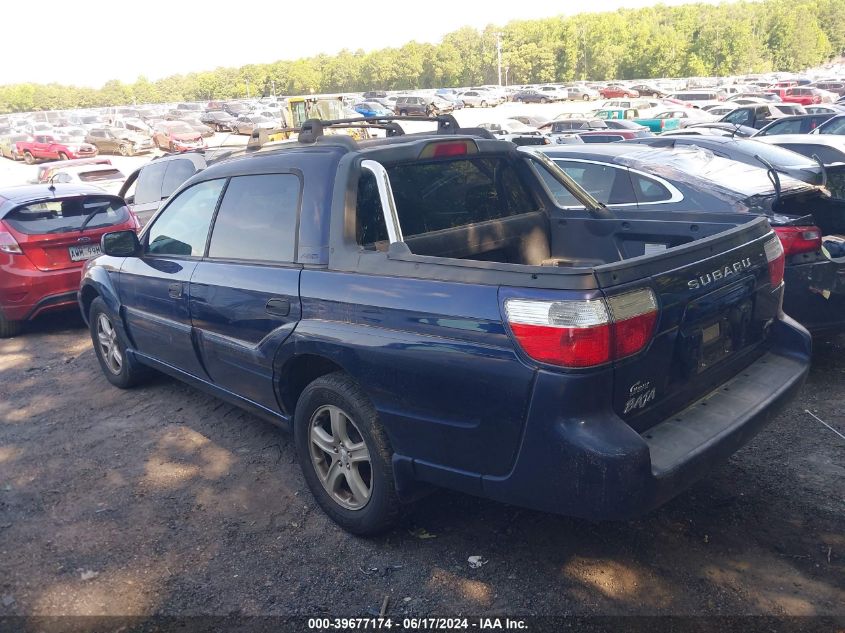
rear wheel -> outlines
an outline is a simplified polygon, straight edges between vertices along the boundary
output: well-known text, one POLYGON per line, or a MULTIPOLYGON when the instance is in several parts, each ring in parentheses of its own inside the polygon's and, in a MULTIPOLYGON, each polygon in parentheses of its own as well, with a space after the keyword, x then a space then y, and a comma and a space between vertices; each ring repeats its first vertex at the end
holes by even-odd
POLYGON ((395 487, 389 443, 373 406, 357 384, 344 373, 334 373, 317 379, 307 386, 297 402, 294 420, 294 430, 296 449, 305 480, 320 506, 338 524, 352 533, 363 535, 377 534, 391 527, 398 517, 400 505, 395 487))
POLYGON ((480 107, 487 107, 487 102, 483 100, 482 100, 480 105, 482 106, 480 107))
POLYGON ((125 156, 132 156, 134 152, 131 146, 127 144, 121 144, 118 149, 120 155, 125 156))
POLYGON ((120 388, 129 388, 139 384, 149 377, 151 370, 138 364, 126 355, 127 345, 119 330, 115 325, 105 303, 101 297, 96 297, 91 305, 89 315, 89 329, 95 351, 103 373, 110 383, 120 388))
POLYGON ((9 320, 0 315, 0 338, 8 338, 16 336, 22 331, 23 322, 19 321, 9 320))
POLYGON ((24 154, 24 159, 26 163, 26 164, 31 165, 35 163, 35 159, 34 157, 30 151, 25 151, 24 154))
POLYGON ((544 97, 543 96, 540 100, 540 103, 544 104, 548 102, 548 100, 544 97))
POLYGON ((581 98, 585 101, 589 101, 590 98, 589 95, 586 94, 581 98))

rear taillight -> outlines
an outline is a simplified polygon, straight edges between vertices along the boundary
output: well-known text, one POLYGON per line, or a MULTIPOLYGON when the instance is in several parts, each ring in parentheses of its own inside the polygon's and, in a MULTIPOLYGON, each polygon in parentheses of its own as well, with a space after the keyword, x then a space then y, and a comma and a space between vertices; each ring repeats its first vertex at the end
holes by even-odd
POLYGON ((779 287, 783 280, 785 261, 784 250, 781 241, 777 237, 773 237, 765 242, 764 247, 765 255, 767 260, 769 273, 772 287, 779 287))
POLYGON ((794 227, 788 226, 786 227, 774 227, 774 231, 782 244, 784 255, 787 256, 808 252, 813 252, 822 248, 822 238, 821 231, 818 227, 812 226, 794 227))
POLYGON ((657 317, 657 302, 653 292, 648 288, 612 297, 608 300, 543 301, 523 299, 508 299, 505 303, 505 313, 512 332, 523 351, 534 360, 555 365, 575 368, 596 366, 637 353, 646 347, 652 337, 657 317))
POLYGON ((8 232, 7 228, 1 220, 0 223, 0 252, 11 254, 23 254, 20 246, 11 233, 8 232))

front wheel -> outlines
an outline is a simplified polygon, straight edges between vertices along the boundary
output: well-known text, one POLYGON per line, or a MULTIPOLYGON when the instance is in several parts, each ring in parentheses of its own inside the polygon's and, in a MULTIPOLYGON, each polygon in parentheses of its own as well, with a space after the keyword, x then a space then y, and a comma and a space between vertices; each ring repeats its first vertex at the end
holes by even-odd
POLYGON ((297 454, 307 484, 321 507, 335 522, 348 531, 360 535, 373 535, 384 531, 394 524, 399 515, 400 503, 396 492, 391 458, 392 454, 386 434, 378 419, 378 413, 357 383, 343 373, 333 373, 317 379, 307 386, 297 402, 294 419, 294 436, 297 454))
POLYGON ((59 160, 65 161, 69 159, 68 155, 67 154, 63 152, 59 152, 58 156, 59 158, 59 160))
POLYGON ((103 373, 110 383, 120 388, 126 389, 141 383, 150 375, 151 371, 127 357, 126 351, 127 347, 126 343, 108 311, 105 303, 101 297, 96 297, 91 305, 89 315, 89 329, 95 352, 103 373))
POLYGON ((547 103, 549 101, 544 97, 543 96, 540 100, 540 103, 543 104, 547 103))
POLYGON ((586 94, 581 98, 585 101, 589 101, 590 99, 589 95, 586 94))
POLYGON ((134 152, 133 151, 132 147, 126 144, 121 144, 118 149, 121 156, 132 156, 134 152))
POLYGON ((487 107, 487 102, 485 101, 481 101, 481 107, 487 107))

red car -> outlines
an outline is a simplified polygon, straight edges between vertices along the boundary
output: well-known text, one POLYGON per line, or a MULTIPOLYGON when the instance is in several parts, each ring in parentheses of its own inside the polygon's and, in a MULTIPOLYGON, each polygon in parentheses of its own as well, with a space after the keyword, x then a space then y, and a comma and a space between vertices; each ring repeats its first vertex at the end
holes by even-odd
POLYGON ((624 97, 633 98, 639 96, 639 91, 628 88, 619 84, 611 84, 599 90, 600 95, 604 98, 617 98, 624 97))
POLYGON ((87 259, 100 254, 100 238, 105 233, 118 230, 137 230, 141 225, 122 199, 90 185, 42 184, 0 189, 0 338, 14 336, 21 331, 23 323, 46 311, 77 307, 77 296, 83 267, 87 259))
POLYGON ((155 124, 153 136, 153 141, 155 146, 172 152, 179 152, 205 148, 205 143, 201 134, 182 121, 160 121, 155 124))
POLYGON ((18 154, 23 156, 27 164, 34 164, 37 159, 63 160, 95 157, 98 153, 96 146, 86 143, 65 142, 51 134, 35 134, 32 141, 18 141, 16 145, 18 154))
POLYGON ((822 95, 820 91, 811 87, 799 87, 795 86, 787 89, 782 97, 782 101, 789 103, 797 103, 803 105, 812 105, 822 103, 822 95))

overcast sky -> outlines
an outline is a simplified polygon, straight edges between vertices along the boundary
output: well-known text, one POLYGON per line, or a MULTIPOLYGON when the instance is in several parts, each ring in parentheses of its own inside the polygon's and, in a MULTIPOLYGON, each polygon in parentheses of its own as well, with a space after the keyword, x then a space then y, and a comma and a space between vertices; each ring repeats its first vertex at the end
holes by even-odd
MULTIPOLYGON (((98 87, 111 78, 131 83, 141 74, 152 80, 173 74, 310 56, 320 53, 334 53, 344 48, 370 50, 403 44, 411 40, 436 43, 447 33, 463 26, 481 28, 489 24, 504 24, 512 20, 654 5, 656 0, 473 0, 431 1, 426 8, 399 2, 374 2, 366 0, 323 0, 290 3, 278 0, 213 0, 206 2, 147 0, 130 3, 123 0, 41 0, 34 2, 3 0, 3 49, 0 67, 0 84, 27 82, 51 82, 98 87)), ((686 0, 663 0, 663 4, 683 4, 686 0)))

